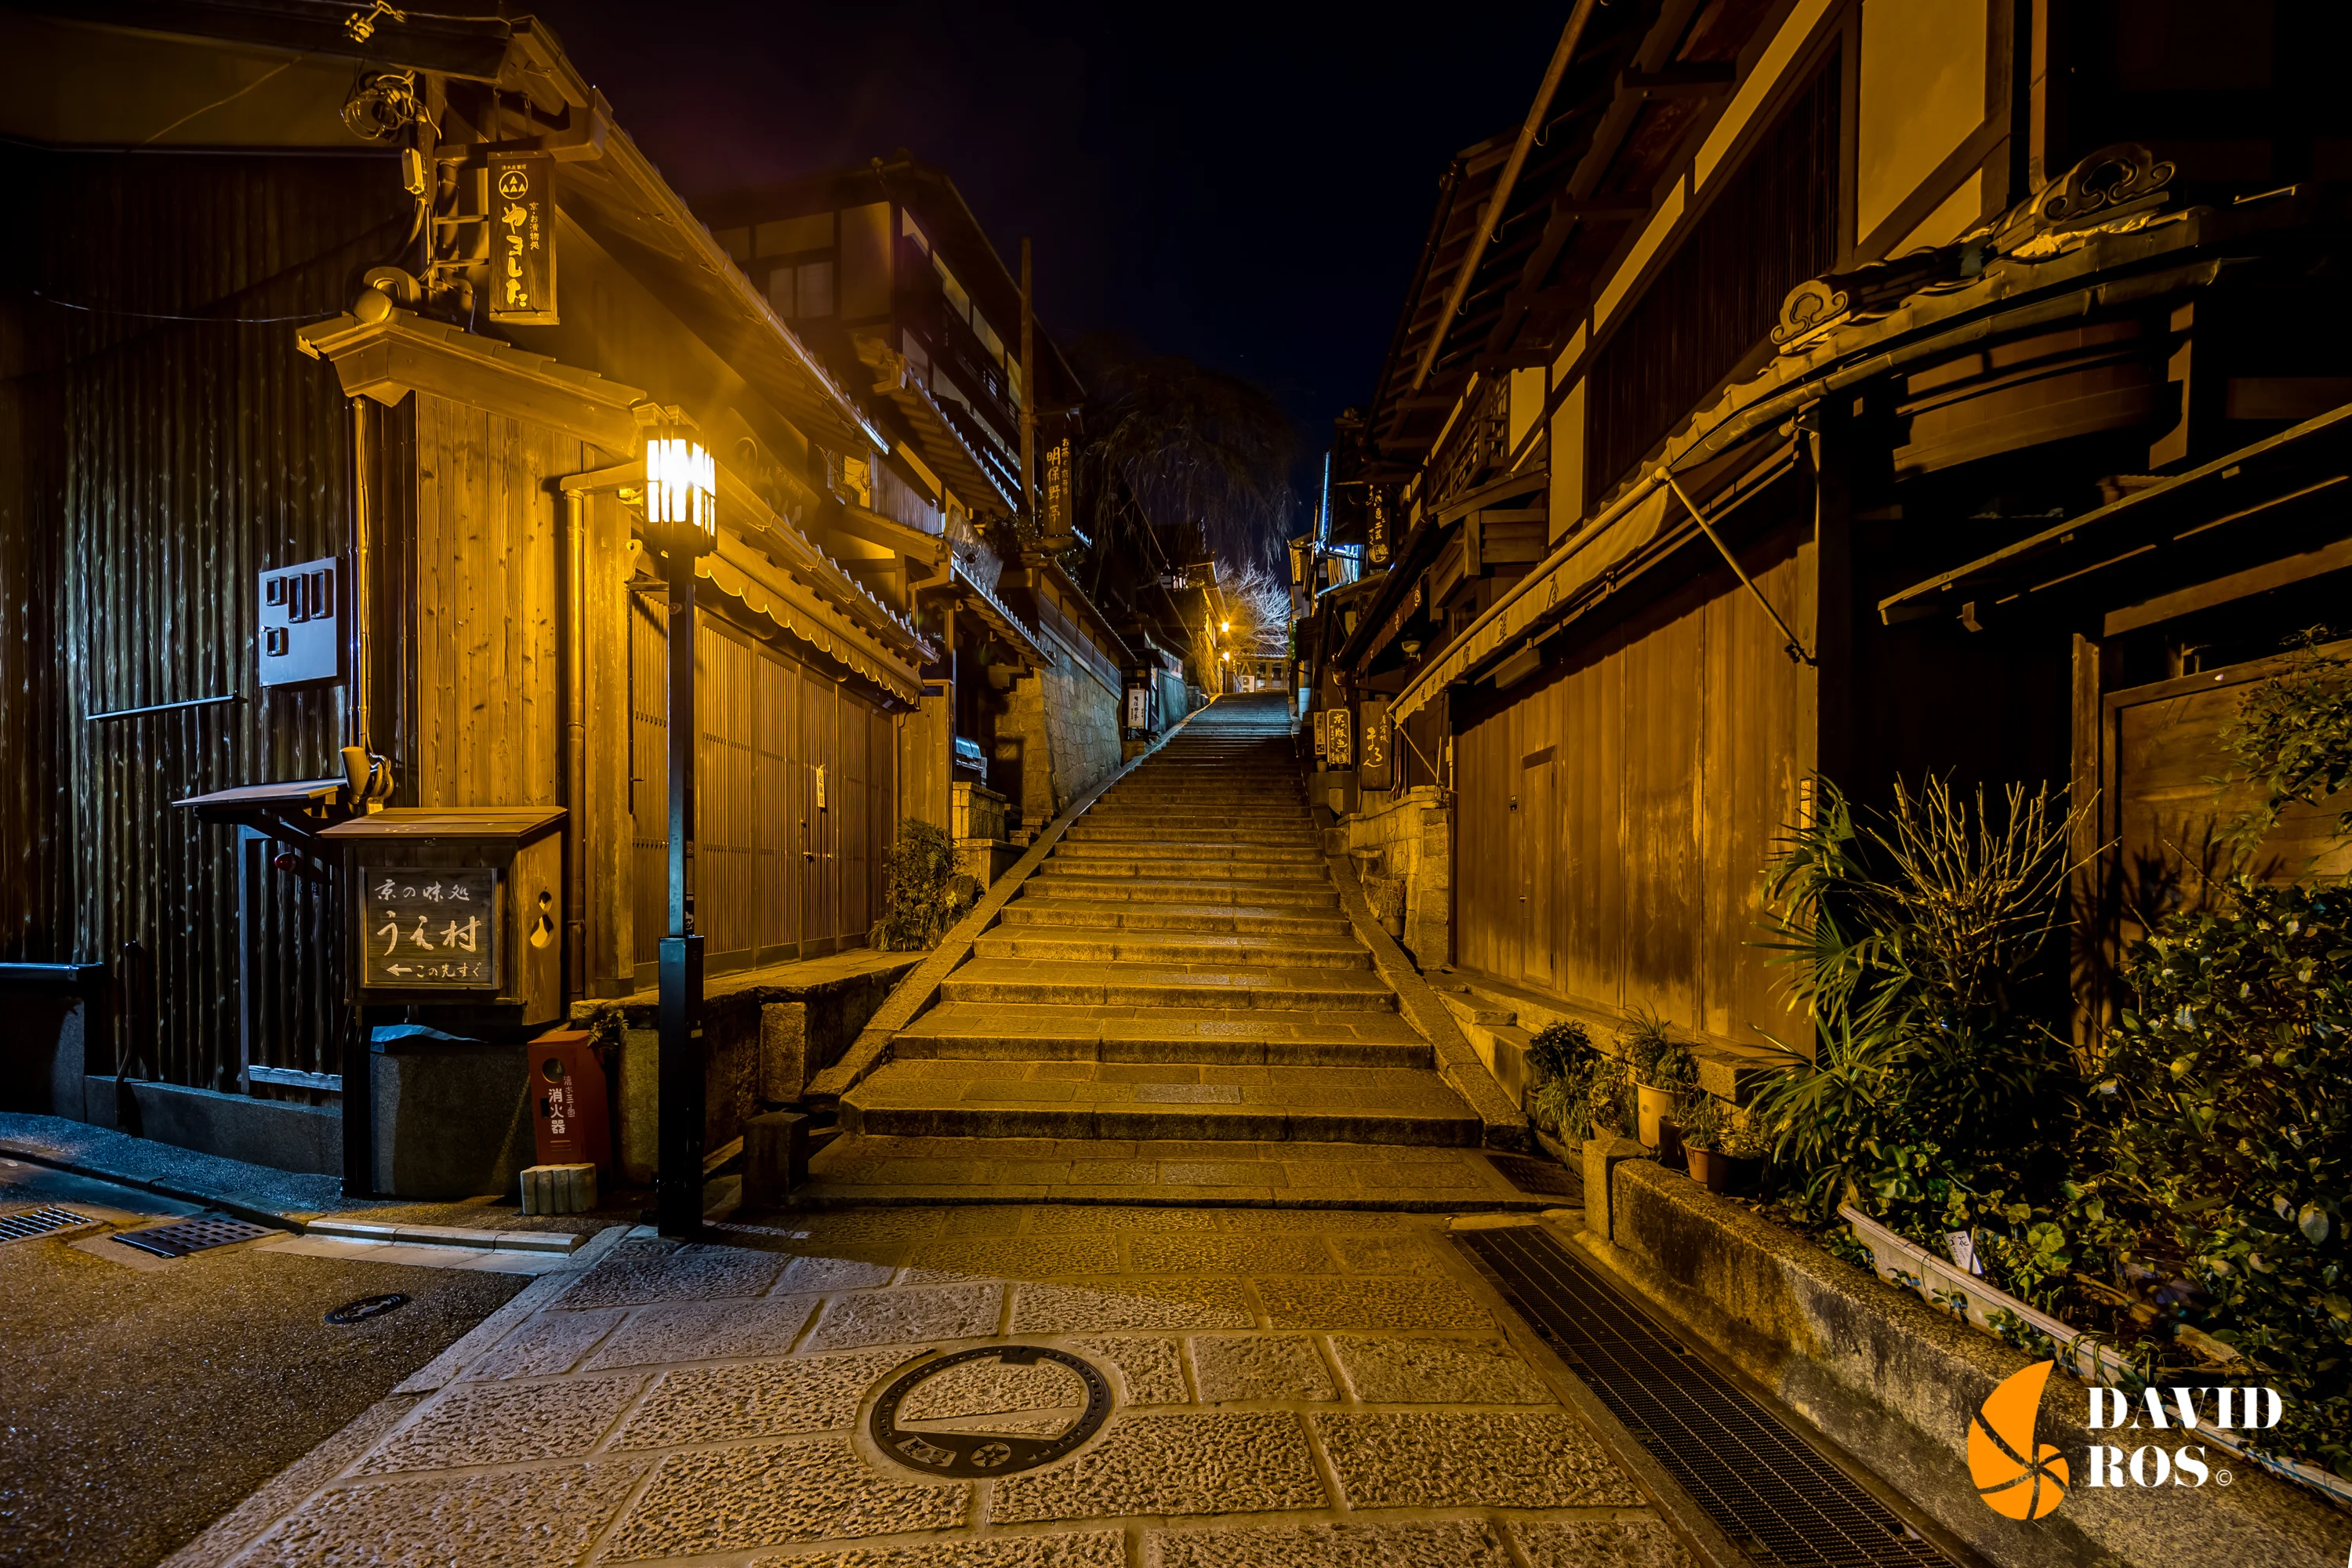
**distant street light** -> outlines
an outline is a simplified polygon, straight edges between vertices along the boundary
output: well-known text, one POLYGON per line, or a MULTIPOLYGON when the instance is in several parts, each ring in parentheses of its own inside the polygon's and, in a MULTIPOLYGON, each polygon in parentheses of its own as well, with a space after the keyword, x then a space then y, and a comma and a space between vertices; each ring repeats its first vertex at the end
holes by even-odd
POLYGON ((646 543, 664 555, 667 590, 668 935, 659 942, 656 1219, 665 1236, 691 1236, 698 1231, 702 1214, 705 1094, 702 1027, 703 938, 695 932, 690 873, 696 729, 694 704, 696 558, 716 548, 716 461, 683 424, 671 424, 649 430, 645 447, 646 543))

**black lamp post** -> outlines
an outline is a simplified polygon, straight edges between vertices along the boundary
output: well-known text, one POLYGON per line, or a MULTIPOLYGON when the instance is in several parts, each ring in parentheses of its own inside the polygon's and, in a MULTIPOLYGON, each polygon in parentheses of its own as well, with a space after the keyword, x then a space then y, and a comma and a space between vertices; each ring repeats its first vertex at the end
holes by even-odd
POLYGON ((648 546, 663 553, 667 591, 668 932, 659 945, 657 1227, 664 1236, 688 1237, 699 1231, 702 1212, 706 1100, 702 1024, 704 939, 694 931, 691 866, 695 742, 696 558, 715 549, 715 463, 708 451, 681 426, 653 427, 645 447, 646 535, 648 546))

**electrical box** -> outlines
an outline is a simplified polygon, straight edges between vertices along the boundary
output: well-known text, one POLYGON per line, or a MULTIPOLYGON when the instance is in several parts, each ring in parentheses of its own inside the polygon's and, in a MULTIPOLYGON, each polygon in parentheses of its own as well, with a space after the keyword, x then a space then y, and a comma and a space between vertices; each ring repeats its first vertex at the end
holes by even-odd
POLYGON ((341 597, 338 560, 331 558, 262 572, 258 577, 259 616, 258 681, 264 687, 340 680, 342 673, 341 597))

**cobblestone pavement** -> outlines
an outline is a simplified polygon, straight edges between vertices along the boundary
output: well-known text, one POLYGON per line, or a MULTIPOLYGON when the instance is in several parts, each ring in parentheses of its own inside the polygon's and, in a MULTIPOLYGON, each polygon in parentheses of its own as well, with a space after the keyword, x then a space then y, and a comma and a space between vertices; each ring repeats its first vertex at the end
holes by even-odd
POLYGON ((719 1228, 716 1243, 684 1246, 632 1232, 579 1272, 548 1279, 407 1392, 379 1405, 173 1560, 180 1567, 457 1563, 472 1568, 681 1562, 843 1568, 1687 1568, 1675 1539, 1571 1408, 1515 1322, 1444 1237, 1444 1218, 1389 1212, 1002 1205, 852 1210, 719 1228), (1088 1410, 1088 1368, 1108 1410, 1098 1429, 1056 1455, 1053 1447, 1088 1410), (898 1385, 955 1351, 1038 1346, 1073 1358, 981 1355, 898 1385))

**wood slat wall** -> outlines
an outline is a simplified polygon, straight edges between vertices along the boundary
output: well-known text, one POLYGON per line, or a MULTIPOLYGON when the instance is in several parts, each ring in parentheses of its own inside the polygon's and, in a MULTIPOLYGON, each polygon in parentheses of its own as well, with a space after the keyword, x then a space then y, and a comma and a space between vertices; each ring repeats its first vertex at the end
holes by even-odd
MULTIPOLYGON (((1458 736, 1457 951, 1462 966, 1573 1002, 1616 1013, 1649 1008, 1683 1029, 1755 1043, 1758 1026, 1785 1038, 1791 1016, 1759 940, 1760 875, 1773 840, 1794 816, 1813 749, 1811 674, 1790 662, 1761 606, 1720 570, 1592 639, 1510 701, 1469 722, 1458 736)), ((1742 552, 1763 591, 1801 629, 1814 620, 1809 530, 1791 525, 1742 552)))

